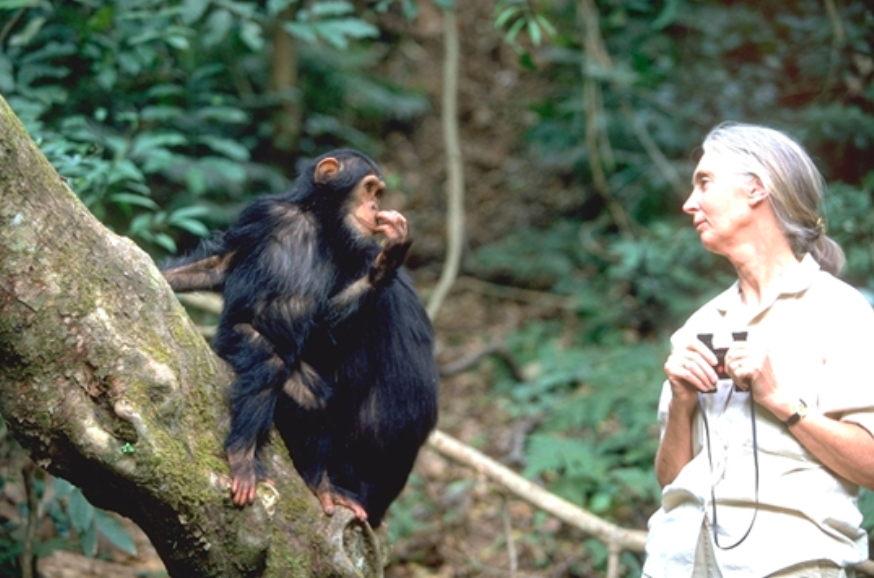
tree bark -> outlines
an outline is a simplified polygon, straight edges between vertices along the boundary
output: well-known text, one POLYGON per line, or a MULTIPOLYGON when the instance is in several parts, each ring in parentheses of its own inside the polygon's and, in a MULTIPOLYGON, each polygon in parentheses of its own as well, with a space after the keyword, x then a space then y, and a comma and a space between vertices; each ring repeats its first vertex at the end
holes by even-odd
POLYGON ((230 500, 228 472, 221 444, 228 424, 223 393, 232 376, 230 371, 209 349, 150 259, 136 244, 105 229, 85 208, 37 148, 0 95, 0 412, 18 441, 41 467, 78 485, 93 504, 131 518, 148 534, 172 577, 294 576, 381 576, 383 561, 378 542, 370 528, 357 522, 343 509, 329 519, 298 477, 278 438, 263 455, 275 487, 261 486, 254 506, 237 509, 230 500))

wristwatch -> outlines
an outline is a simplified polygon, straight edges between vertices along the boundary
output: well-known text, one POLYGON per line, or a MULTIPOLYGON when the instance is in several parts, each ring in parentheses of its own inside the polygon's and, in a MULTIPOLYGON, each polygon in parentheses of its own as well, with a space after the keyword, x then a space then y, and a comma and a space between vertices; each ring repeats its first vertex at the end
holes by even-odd
POLYGON ((790 427, 797 423, 802 419, 808 415, 808 408, 805 402, 800 398, 797 403, 792 406, 792 414, 784 423, 786 427, 790 427))

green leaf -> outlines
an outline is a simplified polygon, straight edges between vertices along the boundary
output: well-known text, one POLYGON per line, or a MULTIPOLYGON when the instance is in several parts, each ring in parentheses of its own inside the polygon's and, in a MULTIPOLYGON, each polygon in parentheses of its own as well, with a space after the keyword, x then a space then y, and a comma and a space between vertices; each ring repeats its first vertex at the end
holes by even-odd
POLYGON ((317 43, 318 37, 315 27, 312 24, 299 22, 287 22, 283 24, 283 28, 293 37, 308 43, 317 43))
POLYGON ((141 114, 141 118, 143 121, 150 122, 154 121, 161 122, 173 121, 184 116, 184 112, 181 108, 174 106, 149 106, 142 109, 141 114))
POLYGON ((131 221, 128 227, 128 236, 133 237, 141 236, 149 230, 152 220, 153 214, 141 214, 134 217, 131 221))
POLYGON ((660 30, 672 24, 678 15, 680 6, 680 0, 666 0, 665 4, 660 14, 652 23, 652 28, 656 30, 660 30))
POLYGON ((96 556, 98 549, 98 533, 95 525, 91 524, 82 533, 81 531, 79 536, 83 551, 87 556, 92 557, 96 556))
POLYGON ((495 20, 494 26, 496 29, 500 29, 504 27, 510 20, 521 13, 521 8, 517 6, 510 6, 499 14, 495 20))
POLYGON ((33 38, 39 33, 46 21, 45 17, 37 17, 28 21, 24 29, 19 33, 12 35, 9 39, 9 46, 27 46, 33 38))
POLYGON ((225 9, 221 9, 212 13, 208 18, 205 26, 206 32, 202 39, 204 44, 208 47, 214 46, 218 44, 227 37, 234 23, 234 19, 231 13, 225 9))
POLYGON ((62 478, 55 477, 53 481, 53 485, 55 493, 58 498, 64 498, 70 495, 75 488, 71 483, 66 480, 62 478))
POLYGON ((168 34, 164 35, 163 39, 165 43, 172 47, 182 51, 190 49, 190 44, 188 38, 182 35, 176 34, 168 34))
POLYGON ((97 528, 111 543, 129 555, 133 556, 137 554, 136 546, 131 536, 118 519, 110 514, 101 510, 96 510, 94 521, 97 528))
POLYGON ((33 8, 37 7, 41 4, 41 0, 0 0, 0 10, 17 10, 21 8, 33 8))
POLYGON ((372 37, 377 37, 379 34, 379 29, 371 24, 356 18, 346 18, 324 21, 316 24, 316 28, 319 34, 325 41, 339 49, 345 49, 348 45, 347 37, 357 39, 372 37))
POLYGON ((527 24, 528 31, 529 37, 531 41, 534 46, 539 46, 541 42, 542 36, 540 27, 537 22, 533 20, 529 20, 527 24))
POLYGON ((204 237, 208 236, 210 232, 208 227, 199 221, 187 219, 173 221, 172 225, 178 228, 186 231, 198 237, 204 237))
POLYGON ((545 16, 541 14, 537 14, 535 17, 537 21, 543 29, 547 31, 547 34, 551 36, 555 36, 557 32, 555 28, 549 19, 545 16))
POLYGON ((189 25, 200 19, 206 11, 212 0, 183 0, 181 8, 181 19, 185 24, 189 25))
POLYGON ((189 219, 206 216, 211 212, 209 208, 202 205, 193 205, 195 206, 184 207, 172 212, 168 220, 168 222, 172 224, 181 219, 189 219))
POLYGON ((153 200, 144 196, 128 193, 117 193, 109 196, 108 200, 113 203, 121 205, 128 205, 137 206, 153 210, 157 210, 161 207, 153 200))
POLYGON ((607 512, 612 507, 613 501, 613 495, 607 492, 596 492, 590 499, 588 503, 588 507, 593 513, 600 514, 607 512))
POLYGON ((263 49, 265 44, 262 27, 255 22, 250 21, 246 21, 242 23, 240 31, 240 37, 244 44, 253 51, 257 52, 263 49))
POLYGON ((516 38, 526 23, 526 19, 520 18, 513 23, 510 27, 508 31, 505 36, 505 41, 509 44, 515 43, 516 38))
POLYGON ((159 233, 154 239, 157 244, 169 252, 175 254, 177 251, 177 246, 174 240, 168 235, 163 233, 159 233))
POLYGON ((127 180, 138 182, 145 182, 145 177, 138 167, 130 159, 124 158, 112 164, 111 173, 109 183, 113 184, 127 180))
POLYGON ((267 0, 266 6, 267 10, 267 14, 272 17, 277 15, 286 9, 292 4, 291 0, 267 0))
POLYGON ((130 155, 133 158, 147 156, 158 149, 164 149, 168 147, 183 145, 188 142, 183 134, 172 132, 159 133, 152 132, 139 135, 135 138, 131 146, 130 155))
POLYGON ((231 159, 240 162, 248 161, 250 157, 249 150, 245 147, 237 142, 230 139, 214 136, 207 135, 199 138, 197 141, 207 146, 215 152, 226 156, 231 159))
POLYGON ((88 528, 92 526, 94 517, 94 508, 87 500, 82 493, 80 489, 76 488, 70 495, 68 505, 68 512, 73 527, 80 533, 86 532, 88 528))
POLYGON ((341 0, 329 0, 327 1, 314 3, 310 9, 313 16, 317 18, 339 16, 343 16, 354 12, 354 8, 351 3, 341 0))
POLYGON ((206 176, 206 172, 196 165, 188 169, 185 174, 185 180, 187 188, 193 195, 197 196, 203 194, 207 189, 208 185, 208 181, 206 176))
POLYGON ((240 109, 227 106, 209 106, 197 110, 196 115, 199 120, 241 124, 249 121, 249 115, 244 111, 240 109))

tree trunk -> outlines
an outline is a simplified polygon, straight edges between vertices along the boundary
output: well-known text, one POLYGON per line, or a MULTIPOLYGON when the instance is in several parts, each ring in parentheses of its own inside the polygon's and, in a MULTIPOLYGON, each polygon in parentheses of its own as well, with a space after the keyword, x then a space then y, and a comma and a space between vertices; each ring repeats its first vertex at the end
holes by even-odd
POLYGON ((263 455, 275 487, 260 486, 255 505, 237 509, 230 500, 228 471, 221 445, 228 425, 223 393, 232 375, 200 336, 149 257, 132 242, 108 231, 89 213, 32 142, 4 99, 0 96, 0 411, 14 435, 39 465, 79 486, 92 503, 131 518, 148 534, 172 577, 225 576, 380 576, 383 562, 378 542, 368 527, 357 522, 343 509, 328 519, 297 475, 278 438, 263 455))

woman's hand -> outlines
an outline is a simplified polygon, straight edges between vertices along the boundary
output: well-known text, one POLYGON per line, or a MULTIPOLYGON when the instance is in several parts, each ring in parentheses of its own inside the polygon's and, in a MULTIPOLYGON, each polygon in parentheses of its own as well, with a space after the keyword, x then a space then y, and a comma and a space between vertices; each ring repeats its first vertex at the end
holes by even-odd
POLYGON ((718 361, 716 355, 702 342, 696 337, 686 343, 676 346, 667 359, 664 366, 664 370, 671 385, 674 401, 686 406, 690 406, 697 401, 697 392, 709 393, 715 390, 718 379, 717 373, 714 368, 718 361))
POLYGON ((727 352, 725 360, 726 372, 740 390, 751 391, 757 403, 773 411, 789 405, 796 400, 787 395, 785 391, 775 379, 770 358, 767 350, 747 342, 735 342, 727 352))

